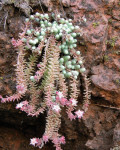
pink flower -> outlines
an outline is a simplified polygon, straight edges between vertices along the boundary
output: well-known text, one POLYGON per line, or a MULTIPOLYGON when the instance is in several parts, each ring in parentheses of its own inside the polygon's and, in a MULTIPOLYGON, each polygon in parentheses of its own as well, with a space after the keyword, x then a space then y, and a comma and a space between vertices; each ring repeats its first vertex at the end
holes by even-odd
POLYGON ((16 86, 18 92, 21 94, 23 94, 26 90, 23 84, 19 85, 16 86))
POLYGON ((70 99, 70 101, 72 104, 72 106, 77 106, 77 102, 78 103, 75 99, 70 99))
POLYGON ((63 98, 61 98, 60 101, 62 105, 66 105, 67 99, 63 98))
POLYGON ((34 146, 38 143, 38 139, 37 138, 33 138, 31 139, 30 140, 30 144, 34 146))
POLYGON ((37 67, 40 68, 42 66, 39 64, 37 64, 37 67))
POLYGON ((16 105, 16 109, 20 109, 25 105, 22 103, 23 102, 19 103, 16 105))
POLYGON ((58 113, 59 113, 61 109, 59 105, 53 105, 53 108, 52 109, 58 113))
POLYGON ((46 144, 48 141, 48 136, 44 135, 43 138, 43 140, 46 144))
POLYGON ((74 113, 76 114, 78 118, 82 118, 84 113, 84 111, 79 110, 74 113))
POLYGON ((62 105, 66 105, 67 99, 65 99, 62 92, 58 91, 56 93, 56 101, 61 103, 62 105))
POLYGON ((40 73, 42 72, 38 71, 37 70, 36 75, 40 75, 40 73))
POLYGON ((61 144, 65 144, 66 142, 65 141, 65 137, 63 135, 60 139, 59 137, 59 141, 61 144))
POLYGON ((37 74, 36 76, 35 74, 34 79, 37 80, 38 78, 37 74))
POLYGON ((63 93, 59 91, 56 92, 56 93, 59 97, 60 99, 63 98, 63 93))
POLYGON ((26 110, 28 106, 28 102, 26 101, 22 101, 24 102, 19 103, 16 105, 16 109, 22 109, 20 110, 25 111, 26 110))

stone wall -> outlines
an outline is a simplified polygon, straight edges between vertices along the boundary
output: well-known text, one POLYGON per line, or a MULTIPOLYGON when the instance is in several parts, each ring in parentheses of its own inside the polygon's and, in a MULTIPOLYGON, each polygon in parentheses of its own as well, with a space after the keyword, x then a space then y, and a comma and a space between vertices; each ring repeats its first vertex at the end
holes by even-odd
MULTIPOLYGON (((60 13, 64 17, 73 19, 74 24, 81 26, 83 33, 78 39, 78 48, 84 57, 88 75, 91 80, 91 85, 90 87, 92 92, 91 99, 91 104, 88 111, 85 115, 82 121, 72 121, 68 120, 66 115, 63 111, 62 124, 60 131, 67 139, 67 143, 63 146, 63 150, 111 150, 116 145, 120 146, 120 0, 18 0, 2 0, 0 3, 0 94, 5 96, 8 95, 12 95, 15 91, 15 67, 17 54, 11 43, 11 37, 17 38, 19 33, 24 25, 24 18, 37 11, 48 13, 60 13)), ((29 139, 35 136, 40 137, 44 131, 45 121, 45 114, 37 118, 27 117, 25 113, 15 110, 15 103, 0 104, 0 150, 36 150, 38 149, 29 145, 29 139)), ((50 143, 41 150, 52 150, 54 149, 51 143, 50 143)))

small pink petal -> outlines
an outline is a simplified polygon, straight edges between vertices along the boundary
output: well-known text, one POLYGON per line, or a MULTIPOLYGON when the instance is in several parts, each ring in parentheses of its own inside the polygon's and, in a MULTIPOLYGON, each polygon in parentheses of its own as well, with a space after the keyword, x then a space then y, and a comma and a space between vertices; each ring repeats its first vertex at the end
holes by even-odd
POLYGON ((60 101, 62 105, 66 105, 67 99, 63 98, 61 98, 60 101))
POLYGON ((43 140, 46 144, 47 143, 49 138, 47 138, 49 137, 45 135, 43 136, 43 140))
POLYGON ((31 139, 30 140, 30 144, 34 146, 38 143, 38 139, 37 138, 33 138, 31 139))
POLYGON ((59 101, 59 96, 56 96, 56 100, 59 101))
POLYGON ((60 139, 59 137, 59 141, 61 144, 65 144, 66 142, 65 141, 65 137, 63 135, 60 139))
POLYGON ((37 64, 37 67, 40 68, 42 66, 39 64, 37 64))
POLYGON ((82 118, 84 113, 84 111, 79 110, 74 113, 76 114, 78 118, 82 118))

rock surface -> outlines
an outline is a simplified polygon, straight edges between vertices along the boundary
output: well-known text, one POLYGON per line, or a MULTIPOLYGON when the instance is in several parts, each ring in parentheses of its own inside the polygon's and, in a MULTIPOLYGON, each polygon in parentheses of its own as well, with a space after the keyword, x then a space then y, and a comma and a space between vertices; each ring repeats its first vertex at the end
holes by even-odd
MULTIPOLYGON (((71 148, 71 150, 108 150, 118 144, 118 150, 120 149, 120 1, 118 0, 45 0, 22 0, 18 1, 2 0, 0 3, 0 69, 0 94, 4 96, 13 94, 15 91, 15 67, 17 54, 11 44, 11 37, 17 38, 24 24, 24 18, 35 11, 50 13, 52 12, 59 13, 64 17, 71 18, 75 24, 80 26, 83 32, 80 38, 78 38, 78 47, 85 59, 85 65, 88 71, 88 75, 91 80, 91 89, 92 93, 91 100, 91 104, 88 111, 80 122, 78 121, 69 121, 63 112, 62 124, 60 132, 67 137, 67 142, 63 149, 68 150, 71 148)), ((35 136, 40 137, 44 131, 45 117, 41 116, 37 118, 29 118, 24 114, 14 109, 15 104, 12 103, 8 104, 0 104, 0 150, 38 150, 29 145, 29 139, 35 136)), ((44 147, 43 150, 52 150, 54 149, 51 143, 50 143, 44 147)))

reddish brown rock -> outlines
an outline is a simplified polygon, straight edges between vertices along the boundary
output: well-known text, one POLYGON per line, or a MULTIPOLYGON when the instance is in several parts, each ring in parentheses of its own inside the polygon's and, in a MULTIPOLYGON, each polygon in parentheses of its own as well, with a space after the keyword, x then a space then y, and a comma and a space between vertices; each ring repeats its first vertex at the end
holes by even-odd
MULTIPOLYGON (((39 150, 39 148, 34 147, 29 144, 30 140, 29 139, 30 137, 24 133, 22 133, 22 132, 12 128, 11 129, 7 127, 1 127, 0 130, 0 150, 5 150, 3 149, 8 150, 29 150, 27 149, 32 150, 39 150)), ((45 146, 47 147, 42 148, 42 150, 52 150, 50 146, 45 146)))
POLYGON ((119 72, 116 71, 103 66, 104 65, 98 65, 100 66, 96 66, 92 68, 92 73, 93 75, 91 76, 91 80, 95 87, 92 90, 93 97, 94 95, 96 98, 98 94, 100 98, 101 97, 105 99, 107 101, 111 103, 109 104, 116 104, 116 106, 120 107, 120 86, 119 79, 120 81, 120 76, 119 72))
POLYGON ((114 146, 114 139, 113 134, 114 134, 117 140, 116 139, 116 144, 118 139, 118 141, 120 141, 119 136, 119 131, 120 133, 119 126, 119 119, 117 122, 116 118, 117 119, 119 115, 119 111, 118 111, 114 109, 104 108, 106 107, 101 108, 97 106, 91 105, 89 109, 89 110, 84 117, 84 121, 86 128, 87 126, 88 132, 89 134, 92 139, 90 139, 86 142, 86 146, 93 150, 108 150, 112 147, 114 146), (115 129, 113 127, 114 125, 115 129))
POLYGON ((62 3, 64 7, 69 7, 70 5, 70 0, 62 0, 62 3))

